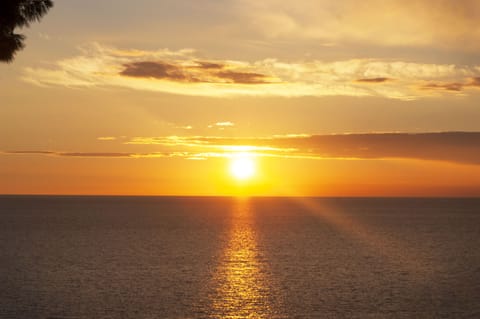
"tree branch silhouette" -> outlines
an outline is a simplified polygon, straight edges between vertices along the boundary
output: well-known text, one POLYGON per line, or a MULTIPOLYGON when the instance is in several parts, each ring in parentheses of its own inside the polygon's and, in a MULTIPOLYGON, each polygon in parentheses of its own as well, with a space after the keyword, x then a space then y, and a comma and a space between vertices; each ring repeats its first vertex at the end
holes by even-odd
POLYGON ((29 27, 31 22, 39 22, 41 19, 53 5, 53 1, 49 0, 0 0, 0 62, 12 62, 17 52, 25 47, 24 41, 25 37, 24 35, 15 33, 15 29, 18 28, 29 27))

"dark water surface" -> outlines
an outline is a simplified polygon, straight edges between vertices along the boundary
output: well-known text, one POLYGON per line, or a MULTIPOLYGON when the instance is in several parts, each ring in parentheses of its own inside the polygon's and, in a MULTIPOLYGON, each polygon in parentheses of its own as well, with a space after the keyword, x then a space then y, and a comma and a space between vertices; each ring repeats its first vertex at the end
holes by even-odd
POLYGON ((388 199, 236 198, 124 197, 60 197, 2 196, 0 202, 0 318, 275 318, 480 318, 480 199, 388 199))

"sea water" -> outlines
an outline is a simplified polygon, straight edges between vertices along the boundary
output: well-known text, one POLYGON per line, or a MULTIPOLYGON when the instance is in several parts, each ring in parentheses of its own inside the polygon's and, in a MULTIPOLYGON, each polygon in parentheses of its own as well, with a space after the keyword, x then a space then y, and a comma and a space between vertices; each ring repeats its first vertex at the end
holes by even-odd
POLYGON ((0 201, 0 318, 89 318, 407 318, 480 318, 480 199, 362 198, 264 198, 124 197, 8 196, 1 196, 0 201))

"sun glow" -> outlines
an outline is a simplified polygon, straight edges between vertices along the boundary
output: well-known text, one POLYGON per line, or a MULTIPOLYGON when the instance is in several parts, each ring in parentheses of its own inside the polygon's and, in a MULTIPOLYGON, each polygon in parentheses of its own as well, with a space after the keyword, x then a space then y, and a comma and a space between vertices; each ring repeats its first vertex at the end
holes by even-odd
POLYGON ((247 155, 241 155, 243 156, 233 157, 230 166, 230 171, 233 177, 239 180, 245 180, 249 179, 253 177, 255 173, 255 165, 254 161, 251 156, 247 155))

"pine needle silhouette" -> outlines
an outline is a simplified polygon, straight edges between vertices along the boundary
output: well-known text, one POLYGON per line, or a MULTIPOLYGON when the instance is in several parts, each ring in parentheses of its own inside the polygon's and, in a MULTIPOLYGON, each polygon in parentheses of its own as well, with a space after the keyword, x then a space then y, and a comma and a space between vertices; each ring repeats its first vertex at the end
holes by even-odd
POLYGON ((38 22, 48 11, 53 6, 53 2, 50 0, 0 0, 0 62, 12 62, 17 52, 18 51, 24 48, 25 44, 24 45, 25 35, 14 33, 15 28, 29 27, 31 22, 38 22))

